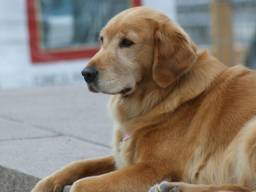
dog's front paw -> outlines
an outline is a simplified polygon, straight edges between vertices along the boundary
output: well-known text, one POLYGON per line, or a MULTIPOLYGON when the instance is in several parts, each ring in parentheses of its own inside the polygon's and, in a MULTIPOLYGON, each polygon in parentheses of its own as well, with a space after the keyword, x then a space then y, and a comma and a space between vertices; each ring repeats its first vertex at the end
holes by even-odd
POLYGON ((34 188, 33 188, 31 192, 62 192, 63 189, 64 188, 59 185, 54 183, 51 179, 47 178, 45 179, 44 179, 38 182, 34 188))
POLYGON ((150 188, 149 192, 183 192, 181 187, 180 185, 165 181, 164 181, 159 184, 157 184, 150 188))

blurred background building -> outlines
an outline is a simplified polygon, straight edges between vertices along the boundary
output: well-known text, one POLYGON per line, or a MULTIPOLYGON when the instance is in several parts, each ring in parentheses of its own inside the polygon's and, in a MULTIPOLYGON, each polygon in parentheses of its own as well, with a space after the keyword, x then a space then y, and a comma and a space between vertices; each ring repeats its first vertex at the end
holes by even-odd
POLYGON ((91 56, 97 51, 98 45, 98 35, 101 29, 111 17, 122 10, 133 6, 144 5, 164 11, 169 16, 183 27, 200 47, 208 49, 221 60, 228 65, 243 64, 256 69, 256 0, 146 0, 8 0, 10 1, 0 0, 0 89, 40 86, 76 84, 83 83, 80 72, 86 64, 91 56))
POLYGON ((243 64, 250 66, 248 67, 256 68, 256 16, 256 0, 177 0, 176 7, 178 21, 189 34, 196 43, 202 47, 208 48, 210 50, 221 60, 228 65, 243 64))

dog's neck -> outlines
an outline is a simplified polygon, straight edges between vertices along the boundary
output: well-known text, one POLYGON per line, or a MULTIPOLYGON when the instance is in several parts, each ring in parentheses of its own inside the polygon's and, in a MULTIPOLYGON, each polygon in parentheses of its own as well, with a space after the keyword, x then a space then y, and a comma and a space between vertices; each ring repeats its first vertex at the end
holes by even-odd
POLYGON ((180 105, 186 102, 195 98, 206 90, 216 78, 218 75, 224 71, 226 67, 221 63, 213 57, 206 52, 202 52, 199 57, 197 62, 188 73, 181 77, 174 86, 164 89, 159 88, 153 81, 147 83, 143 83, 143 87, 139 84, 137 88, 135 93, 127 97, 123 97, 120 95, 113 96, 111 100, 111 107, 114 114, 113 116, 116 118, 117 123, 126 129, 130 129, 130 124, 133 128, 134 123, 139 124, 145 124, 144 119, 147 119, 146 123, 152 123, 147 120, 151 119, 156 124, 155 117, 171 112, 178 108, 180 105))

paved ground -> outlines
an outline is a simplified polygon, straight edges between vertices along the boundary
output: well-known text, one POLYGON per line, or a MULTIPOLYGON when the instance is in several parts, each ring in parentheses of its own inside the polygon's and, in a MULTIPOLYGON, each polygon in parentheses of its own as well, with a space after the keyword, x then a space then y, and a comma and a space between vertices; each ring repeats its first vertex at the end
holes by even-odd
POLYGON ((47 175, 53 171, 74 160, 86 158, 93 158, 99 156, 106 155, 111 152, 110 148, 112 131, 112 125, 110 116, 107 109, 107 97, 101 94, 88 93, 86 86, 77 87, 61 87, 0 91, 0 180, 1 192, 28 192, 37 180, 47 175))

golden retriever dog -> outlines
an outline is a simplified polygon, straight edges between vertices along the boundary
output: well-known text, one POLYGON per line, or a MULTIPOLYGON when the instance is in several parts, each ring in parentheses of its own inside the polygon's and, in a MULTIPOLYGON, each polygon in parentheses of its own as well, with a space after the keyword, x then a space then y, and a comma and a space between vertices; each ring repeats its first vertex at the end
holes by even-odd
POLYGON ((181 28, 162 13, 145 7, 137 7, 123 11, 108 22, 100 34, 101 47, 82 72, 90 90, 96 92, 111 94, 110 106, 115 123, 115 136, 113 148, 113 155, 93 160, 81 160, 70 164, 39 182, 32 191, 37 192, 60 192, 65 185, 72 185, 71 192, 169 192, 234 191, 238 192, 253 191, 256 187, 256 73, 241 66, 227 67, 207 52, 198 48, 181 28))

